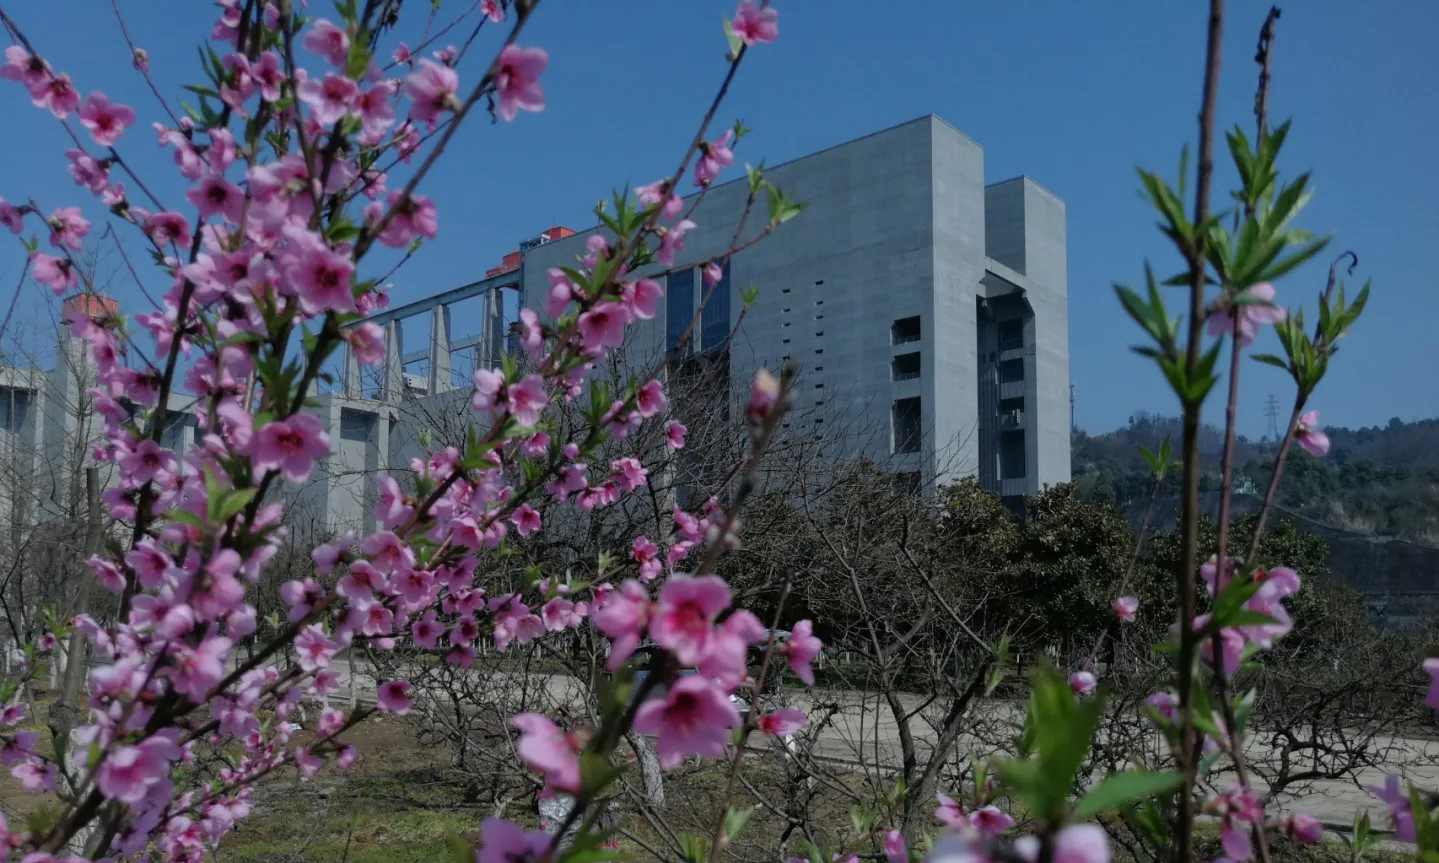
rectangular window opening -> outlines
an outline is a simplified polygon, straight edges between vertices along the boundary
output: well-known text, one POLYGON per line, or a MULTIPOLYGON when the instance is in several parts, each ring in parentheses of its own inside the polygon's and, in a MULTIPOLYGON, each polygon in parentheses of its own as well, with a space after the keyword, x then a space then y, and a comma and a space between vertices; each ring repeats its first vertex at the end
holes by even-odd
POLYGON ((918 352, 896 355, 892 361, 892 380, 896 382, 920 377, 921 371, 921 354, 918 352))
POLYGON ((921 320, 919 316, 914 316, 896 320, 892 323, 891 332, 891 338, 892 344, 896 345, 919 341, 921 337, 921 320))
POLYGON ((892 409, 893 439, 893 452, 898 453, 911 453, 918 452, 920 448, 922 414, 921 397, 911 397, 894 401, 892 409))

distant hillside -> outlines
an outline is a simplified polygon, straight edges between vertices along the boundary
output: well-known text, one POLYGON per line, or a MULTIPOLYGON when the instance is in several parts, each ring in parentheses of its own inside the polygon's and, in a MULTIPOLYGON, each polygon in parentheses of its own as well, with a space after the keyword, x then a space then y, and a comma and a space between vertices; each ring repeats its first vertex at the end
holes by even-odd
MULTIPOLYGON (((1288 509, 1344 530, 1401 538, 1439 546, 1439 420, 1433 419, 1407 423, 1395 418, 1384 427, 1325 428, 1332 442, 1329 456, 1319 460, 1296 448, 1288 462, 1280 485, 1279 501, 1288 509)), ((1180 439, 1179 419, 1137 412, 1127 427, 1096 436, 1075 430, 1072 439, 1073 476, 1082 489, 1125 507, 1148 496, 1151 481, 1137 446, 1157 447, 1167 435, 1177 451, 1180 439)), ((1278 442, 1240 438, 1236 447, 1236 490, 1261 494, 1267 485, 1278 442)), ((1201 491, 1217 490, 1222 440, 1222 430, 1207 426, 1200 431, 1200 451, 1205 472, 1201 478, 1201 491)), ((1168 481, 1166 493, 1178 493, 1177 471, 1168 481)))

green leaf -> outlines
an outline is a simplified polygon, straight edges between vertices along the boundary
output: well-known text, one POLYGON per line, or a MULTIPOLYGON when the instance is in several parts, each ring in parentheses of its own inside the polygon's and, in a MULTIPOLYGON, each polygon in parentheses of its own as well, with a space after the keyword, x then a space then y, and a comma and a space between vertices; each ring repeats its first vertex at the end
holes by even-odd
POLYGON ((1288 370, 1289 365, 1283 358, 1270 354, 1258 354, 1251 357, 1255 361, 1270 365, 1281 369, 1288 370))
POLYGON ((690 863, 703 863, 707 860, 709 843, 707 838, 693 835, 684 835, 679 838, 682 859, 690 863))
POLYGON ((722 18, 724 32, 728 47, 728 52, 727 59, 733 60, 739 53, 743 46, 743 42, 734 29, 731 21, 727 18, 722 18))
POLYGON ((1073 818, 1077 820, 1089 819, 1102 812, 1124 806, 1138 800, 1168 793, 1179 787, 1183 774, 1174 771, 1162 772, 1134 771, 1109 775, 1083 796, 1073 810, 1073 818))
POLYGON ((754 805, 741 809, 729 808, 726 813, 724 824, 724 836, 727 841, 732 841, 740 835, 754 811, 754 805))
POLYGON ((456 832, 450 832, 446 838, 447 853, 451 863, 474 863, 476 850, 456 832))

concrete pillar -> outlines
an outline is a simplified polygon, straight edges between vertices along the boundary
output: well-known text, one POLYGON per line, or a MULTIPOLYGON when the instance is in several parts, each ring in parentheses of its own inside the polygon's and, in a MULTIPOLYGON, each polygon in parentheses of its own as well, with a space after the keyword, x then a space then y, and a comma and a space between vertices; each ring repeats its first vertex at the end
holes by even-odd
POLYGON ((344 354, 342 376, 342 393, 347 398, 360 398, 363 390, 360 372, 360 365, 351 345, 347 342, 344 349, 344 354))
POLYGON ((438 305, 431 310, 430 342, 428 367, 429 371, 428 394, 434 394, 451 389, 451 359, 449 335, 450 331, 450 315, 448 306, 438 305))
POLYGON ((401 321, 397 319, 388 322, 385 326, 385 348, 386 348, 380 397, 383 401, 394 404, 400 401, 404 392, 403 352, 401 338, 401 321))

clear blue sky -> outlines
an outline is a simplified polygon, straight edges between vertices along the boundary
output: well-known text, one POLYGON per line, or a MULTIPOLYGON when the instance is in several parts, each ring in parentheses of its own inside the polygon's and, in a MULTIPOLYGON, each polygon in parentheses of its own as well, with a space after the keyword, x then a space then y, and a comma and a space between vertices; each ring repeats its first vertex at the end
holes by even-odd
MULTIPOLYGON (((1173 173, 1180 145, 1194 138, 1204 19, 1203 3, 1066 4, 1025 2, 880 4, 847 0, 780 0, 780 40, 748 59, 720 117, 741 117, 753 128, 739 159, 777 163, 929 112, 940 115, 985 147, 989 181, 1026 173, 1067 201, 1072 372, 1081 427, 1098 432, 1122 424, 1135 409, 1172 413, 1173 402, 1153 369, 1126 350, 1136 334, 1113 301, 1111 281, 1137 281, 1146 255, 1164 272, 1175 266, 1136 192, 1135 164, 1173 173)), ((1302 223, 1361 256, 1355 280, 1374 279, 1375 297, 1316 400, 1326 423, 1352 426, 1439 415, 1439 304, 1434 257, 1439 248, 1439 100, 1439 4, 1428 2, 1365 4, 1308 1, 1288 6, 1278 28, 1270 109, 1275 118, 1295 117, 1285 166, 1314 171, 1317 194, 1302 223)), ((523 238, 553 223, 587 226, 590 206, 613 185, 650 181, 671 168, 722 73, 719 18, 734 8, 728 0, 610 3, 545 0, 524 40, 550 50, 547 111, 494 127, 480 117, 461 136, 428 190, 441 209, 440 238, 396 278, 395 298, 401 302, 471 280, 523 238)), ((7 10, 84 93, 97 88, 138 107, 145 124, 159 115, 128 59, 108 4, 58 0, 44 4, 8 4, 7 10)), ((0 162, 0 195, 14 201, 33 194, 47 207, 88 201, 54 156, 63 134, 12 83, 0 81, 0 112, 10 119, 0 162)), ((124 2, 129 26, 169 95, 195 76, 194 44, 208 30, 213 8, 204 3, 124 2)), ((1268 4, 1229 3, 1219 117, 1251 128, 1255 37, 1268 4)), ((1283 375, 1252 363, 1241 399, 1241 432, 1262 434, 1265 395, 1289 398, 1283 375)), ((121 147, 161 189, 174 190, 167 156, 157 153, 147 128, 128 134, 121 147)), ((1313 303, 1325 275, 1321 264, 1291 274, 1278 287, 1281 301, 1313 303)), ((32 324, 45 319, 51 301, 39 287, 28 287, 21 314, 32 324)), ((0 254, 0 296, 7 300, 22 258, 14 246, 0 254)), ((135 290, 117 284, 116 293, 130 301, 135 290)), ((440 18, 463 5, 445 0, 440 18)))

